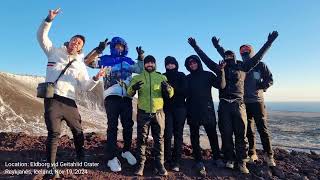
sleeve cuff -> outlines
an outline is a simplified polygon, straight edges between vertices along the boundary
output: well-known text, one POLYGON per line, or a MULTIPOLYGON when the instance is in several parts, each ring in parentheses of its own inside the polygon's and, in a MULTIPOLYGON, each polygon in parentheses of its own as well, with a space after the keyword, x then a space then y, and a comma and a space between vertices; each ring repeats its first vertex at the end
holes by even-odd
POLYGON ((52 22, 52 18, 51 20, 48 16, 45 18, 45 22, 49 22, 48 23, 52 22))
POLYGON ((95 76, 93 76, 92 79, 96 84, 99 80, 98 78, 97 80, 95 76))

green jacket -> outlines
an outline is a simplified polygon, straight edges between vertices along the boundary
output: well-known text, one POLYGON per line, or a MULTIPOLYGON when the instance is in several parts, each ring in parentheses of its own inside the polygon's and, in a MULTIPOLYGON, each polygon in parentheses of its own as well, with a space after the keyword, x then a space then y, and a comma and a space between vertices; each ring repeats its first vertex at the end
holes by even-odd
MULTIPOLYGON (((136 92, 132 89, 132 86, 139 81, 142 81, 143 83, 141 87, 138 91, 138 109, 144 110, 145 112, 150 113, 156 113, 157 110, 163 109, 164 102, 161 90, 161 82, 163 81, 167 81, 167 77, 163 75, 155 71, 154 71, 150 73, 144 70, 143 70, 141 74, 134 76, 131 81, 127 90, 127 92, 129 96, 134 96, 136 92)), ((174 93, 174 89, 171 87, 168 88, 168 93, 170 98, 172 97, 174 93)))

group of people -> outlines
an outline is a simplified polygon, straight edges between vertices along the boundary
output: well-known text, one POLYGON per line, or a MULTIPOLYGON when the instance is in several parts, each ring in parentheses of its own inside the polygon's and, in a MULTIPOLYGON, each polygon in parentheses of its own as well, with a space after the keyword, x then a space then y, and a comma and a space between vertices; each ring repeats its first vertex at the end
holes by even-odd
MULTIPOLYGON (((67 64, 71 64, 56 84, 54 98, 44 98, 45 120, 48 132, 46 149, 48 162, 53 166, 49 167, 55 170, 56 155, 62 119, 66 121, 72 132, 78 161, 85 161, 84 144, 84 138, 80 115, 75 102, 75 92, 78 87, 89 92, 103 77, 104 87, 103 98, 108 121, 106 154, 108 160, 107 165, 114 173, 122 170, 120 162, 118 158, 123 157, 131 166, 136 165, 135 175, 142 176, 146 159, 146 148, 150 127, 154 143, 152 153, 154 157, 154 167, 157 174, 163 176, 167 175, 167 169, 180 172, 183 138, 183 131, 186 119, 190 129, 190 138, 192 146, 192 152, 195 162, 195 169, 202 175, 206 174, 201 152, 199 131, 202 125, 207 134, 212 152, 212 163, 219 167, 225 167, 233 169, 237 164, 241 173, 250 173, 245 163, 257 161, 254 124, 256 124, 260 137, 268 166, 276 166, 273 154, 270 135, 267 125, 267 119, 263 96, 263 92, 273 84, 272 75, 265 64, 261 60, 279 34, 275 31, 269 34, 267 41, 256 54, 249 44, 240 46, 242 61, 237 60, 234 52, 223 48, 216 37, 212 37, 212 43, 224 60, 217 63, 209 58, 201 49, 194 38, 189 38, 188 42, 197 54, 187 57, 184 65, 190 73, 186 75, 178 70, 179 66, 178 61, 172 56, 167 56, 164 61, 166 72, 162 74, 156 71, 156 59, 151 55, 144 57, 144 52, 140 46, 136 48, 138 56, 136 62, 127 56, 128 52, 128 46, 125 40, 119 37, 112 38, 111 42, 102 42, 86 56, 81 52, 86 38, 81 35, 75 35, 60 48, 54 47, 48 36, 52 22, 60 10, 50 10, 46 19, 42 22, 37 35, 39 43, 48 58, 46 77, 46 82, 54 82, 67 64), (133 128, 134 123, 132 119, 132 98, 138 93, 137 128, 137 147, 135 156, 131 149, 133 128), (211 88, 213 87, 219 90, 218 125, 222 141, 220 149, 216 127, 217 124, 211 88), (117 144, 118 124, 119 118, 122 125, 124 145, 122 151, 118 151, 117 144), (86 66, 101 69, 94 77, 89 78, 86 66), (107 46, 110 46, 110 55, 101 55, 107 46), (208 67, 210 71, 203 70, 202 61, 208 67), (174 142, 172 148, 172 136, 174 136, 174 142)), ((54 176, 59 176, 56 172, 54 176)))

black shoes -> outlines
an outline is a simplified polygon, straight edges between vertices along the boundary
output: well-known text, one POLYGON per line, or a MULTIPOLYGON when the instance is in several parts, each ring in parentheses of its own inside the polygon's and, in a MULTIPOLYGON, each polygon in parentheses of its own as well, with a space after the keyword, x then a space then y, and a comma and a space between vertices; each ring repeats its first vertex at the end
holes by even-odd
POLYGON ((144 166, 144 164, 139 164, 135 172, 133 173, 137 176, 143 176, 144 166))
POLYGON ((155 168, 155 174, 159 175, 160 176, 167 176, 168 174, 168 173, 163 164, 159 164, 161 165, 157 165, 157 168, 155 168))
POLYGON ((46 173, 43 177, 44 180, 49 180, 53 179, 60 178, 60 176, 58 172, 55 167, 50 167, 48 168, 46 173))

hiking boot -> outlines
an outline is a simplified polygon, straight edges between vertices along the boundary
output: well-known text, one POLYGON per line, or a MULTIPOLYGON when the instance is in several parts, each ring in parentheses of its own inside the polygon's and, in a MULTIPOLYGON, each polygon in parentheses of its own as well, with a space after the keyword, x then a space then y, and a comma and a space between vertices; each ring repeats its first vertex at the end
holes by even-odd
POLYGON ((126 159, 129 164, 133 166, 134 165, 138 162, 137 161, 135 157, 134 157, 130 151, 127 151, 123 153, 122 152, 121 156, 126 159))
POLYGON ((50 167, 47 169, 47 173, 43 176, 43 179, 47 180, 52 179, 60 178, 60 176, 58 172, 55 167, 50 167))
POLYGON ((76 151, 76 161, 81 162, 87 162, 87 160, 85 156, 85 153, 83 148, 81 148, 81 149, 76 151))
POLYGON ((175 162, 172 166, 171 170, 177 172, 181 171, 180 170, 180 165, 176 163, 175 162))
POLYGON ((249 157, 249 163, 253 163, 258 160, 258 157, 256 153, 255 153, 249 157))
POLYGON ((140 164, 140 166, 139 164, 135 172, 133 173, 137 176, 143 176, 144 166, 144 164, 140 164))
POLYGON ((276 165, 273 155, 269 155, 265 154, 265 159, 267 163, 268 166, 271 167, 275 167, 276 165))
POLYGON ((249 174, 249 171, 247 167, 245 162, 242 162, 238 163, 238 165, 239 169, 242 174, 249 174))
POLYGON ((168 174, 167 170, 165 169, 164 165, 157 165, 159 166, 155 169, 155 173, 159 175, 160 176, 167 176, 168 174))
POLYGON ((108 161, 107 166, 112 170, 110 171, 117 172, 121 171, 121 164, 117 157, 112 158, 114 159, 108 161))
POLYGON ((227 162, 225 166, 225 167, 230 169, 234 169, 234 161, 227 161, 227 162))

